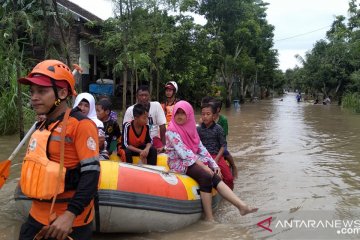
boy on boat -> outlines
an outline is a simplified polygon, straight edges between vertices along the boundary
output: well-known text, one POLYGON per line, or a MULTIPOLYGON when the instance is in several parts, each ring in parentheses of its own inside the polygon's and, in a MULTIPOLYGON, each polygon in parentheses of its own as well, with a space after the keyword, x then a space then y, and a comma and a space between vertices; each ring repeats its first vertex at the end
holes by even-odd
MULTIPOLYGON (((118 120, 118 116, 117 112, 116 112, 113 110, 111 110, 109 115, 110 119, 117 122, 118 120)), ((108 100, 111 103, 112 102, 110 97, 106 95, 102 95, 104 96, 99 96, 98 99, 100 101, 104 99, 108 100)))
POLYGON ((18 80, 20 84, 30 85, 31 104, 37 115, 46 114, 46 120, 39 123, 36 130, 31 137, 21 170, 20 185, 22 192, 33 200, 28 219, 21 227, 19 239, 24 240, 40 239, 45 238, 64 239, 68 237, 75 239, 91 239, 92 233, 92 228, 94 197, 97 191, 100 171, 99 156, 98 131, 93 121, 83 115, 76 109, 71 110, 67 105, 66 100, 76 94, 74 87, 75 81, 71 71, 68 66, 58 60, 46 60, 36 65, 28 76, 18 80), (31 171, 36 168, 40 171, 31 171))
MULTIPOLYGON (((226 117, 224 115, 220 114, 222 107, 222 101, 218 99, 212 99, 214 100, 210 100, 210 104, 214 104, 214 105, 216 108, 216 112, 214 115, 214 119, 215 123, 219 124, 222 128, 224 133, 225 139, 225 141, 228 134, 228 121, 226 117)), ((223 155, 225 159, 229 164, 232 170, 233 177, 236 178, 238 177, 238 170, 233 158, 231 154, 228 150, 227 147, 227 143, 225 146, 223 155)))
POLYGON ((231 171, 224 158, 223 155, 226 144, 226 140, 225 139, 223 130, 221 126, 215 123, 214 119, 214 115, 217 111, 216 107, 212 104, 208 103, 201 106, 201 112, 202 124, 196 128, 199 135, 201 141, 213 158, 219 167, 221 171, 222 178, 225 184, 233 191, 234 185, 234 179, 232 175, 231 171))
POLYGON ((151 142, 149 126, 147 125, 148 119, 148 111, 143 104, 136 104, 133 108, 133 113, 134 119, 130 122, 126 122, 123 126, 123 131, 121 141, 121 147, 118 153, 123 161, 125 161, 128 163, 133 163, 132 156, 140 156, 140 162, 144 164, 156 165, 157 161, 157 150, 153 147, 151 142))
POLYGON ((121 137, 121 133, 119 125, 117 121, 112 119, 111 115, 112 109, 111 110, 112 105, 110 101, 106 98, 102 99, 96 103, 96 112, 98 119, 100 119, 104 125, 106 147, 106 149, 109 154, 112 154, 114 150, 116 153, 117 147, 117 143, 120 139, 121 137))

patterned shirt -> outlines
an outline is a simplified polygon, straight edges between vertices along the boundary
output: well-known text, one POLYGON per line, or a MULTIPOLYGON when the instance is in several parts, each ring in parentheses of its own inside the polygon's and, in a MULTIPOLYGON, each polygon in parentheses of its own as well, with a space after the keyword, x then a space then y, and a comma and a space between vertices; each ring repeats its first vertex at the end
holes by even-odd
POLYGON ((108 120, 102 123, 104 124, 105 138, 107 148, 106 150, 110 152, 110 150, 112 151, 115 149, 111 149, 110 148, 112 141, 118 142, 116 141, 121 137, 121 133, 120 128, 118 122, 113 120, 110 115, 108 120))
POLYGON ((117 122, 118 118, 118 116, 116 112, 115 111, 111 111, 110 114, 110 119, 117 122))
POLYGON ((197 127, 197 129, 200 139, 203 143, 203 144, 211 155, 217 155, 221 147, 225 147, 226 146, 226 142, 224 134, 222 127, 214 122, 210 127, 205 127, 207 126, 203 123, 202 122, 201 126, 197 127))
POLYGON ((179 134, 175 132, 167 130, 165 135, 166 137, 166 152, 168 156, 168 164, 171 170, 182 173, 186 173, 187 167, 193 165, 196 161, 198 159, 208 166, 213 169, 218 167, 218 166, 204 146, 200 140, 198 153, 196 154, 184 144, 179 134))

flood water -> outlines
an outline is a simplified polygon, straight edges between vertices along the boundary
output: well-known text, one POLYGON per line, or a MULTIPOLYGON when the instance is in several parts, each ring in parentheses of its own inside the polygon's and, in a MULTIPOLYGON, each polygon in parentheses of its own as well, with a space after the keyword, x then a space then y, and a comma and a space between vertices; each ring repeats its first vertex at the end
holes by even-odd
MULTIPOLYGON (((343 222, 322 228, 318 221, 333 221, 352 220, 360 225, 360 117, 334 104, 325 106, 302 102, 297 104, 294 94, 287 94, 281 102, 279 99, 265 100, 255 103, 248 103, 240 106, 239 110, 231 109, 222 112, 228 117, 229 125, 228 148, 233 155, 239 170, 239 177, 236 181, 234 192, 248 203, 260 208, 258 213, 241 217, 236 208, 223 201, 216 213, 216 223, 199 222, 190 227, 169 233, 96 235, 94 239, 204 239, 208 240, 219 239, 360 239, 360 232, 350 231, 353 226, 347 227, 344 232, 336 232, 343 229, 343 222), (296 229, 295 225, 284 227, 277 225, 281 220, 300 220, 312 220, 315 225, 310 226, 305 224, 296 229), (257 222, 271 218, 271 225, 266 225, 271 231, 258 227, 257 222)), ((15 209, 13 195, 20 169, 21 155, 18 156, 12 169, 11 177, 0 191, 0 239, 17 239, 22 219, 15 209)), ((0 138, 1 151, 0 155, 1 159, 7 159, 18 140, 16 136, 0 138)))

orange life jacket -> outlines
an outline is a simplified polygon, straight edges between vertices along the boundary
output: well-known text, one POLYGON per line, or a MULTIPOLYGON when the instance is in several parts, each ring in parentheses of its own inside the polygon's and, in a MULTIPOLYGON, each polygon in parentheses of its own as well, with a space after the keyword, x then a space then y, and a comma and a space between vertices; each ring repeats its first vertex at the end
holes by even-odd
MULTIPOLYGON (((54 159, 61 158, 61 141, 60 146, 54 154, 58 154, 60 151, 60 156, 53 156, 54 160, 51 160, 47 157, 47 153, 50 153, 51 138, 56 138, 64 133, 65 139, 76 131, 74 128, 79 121, 74 118, 69 117, 69 124, 64 124, 65 120, 52 124, 49 130, 40 128, 34 132, 29 142, 29 145, 24 159, 24 163, 22 169, 20 185, 23 192, 28 196, 34 199, 30 210, 30 214, 35 220, 47 226, 51 221, 50 212, 55 216, 59 216, 67 210, 68 202, 75 194, 75 190, 68 190, 64 191, 65 187, 65 168, 61 176, 61 181, 58 180, 59 172, 59 162, 54 159), (58 182, 60 182, 60 186, 57 197, 52 210, 52 200, 43 200, 50 198, 38 195, 44 191, 33 190, 39 188, 41 181, 46 182, 47 196, 55 194, 58 182), (43 173, 45 167, 56 164, 57 173, 50 172, 43 173), (46 162, 46 166, 42 165, 46 162)), ((84 207, 84 211, 75 218, 73 225, 75 227, 86 225, 92 221, 94 213, 93 206, 94 200, 91 200, 90 204, 84 207)), ((69 152, 73 155, 74 147, 72 143, 65 143, 65 160, 64 165, 70 170, 74 167, 76 156, 68 157, 69 152)), ((90 120, 81 124, 94 124, 90 120)), ((95 130, 93 136, 98 136, 95 130)), ((93 151, 98 153, 98 149, 93 151)), ((83 150, 86 151, 86 145, 83 150)))
POLYGON ((177 101, 175 98, 175 102, 174 100, 173 104, 169 105, 166 104, 166 102, 161 104, 162 107, 164 111, 166 118, 167 124, 171 121, 173 109, 177 101))
POLYGON ((59 168, 59 163, 49 160, 47 156, 47 144, 52 131, 56 127, 56 123, 52 129, 40 129, 42 126, 32 134, 25 157, 24 158, 23 165, 21 171, 20 186, 23 193, 27 196, 31 198, 48 200, 52 198, 56 195, 64 192, 66 168, 64 166, 62 173, 59 190, 59 192, 56 192, 58 182, 59 168))

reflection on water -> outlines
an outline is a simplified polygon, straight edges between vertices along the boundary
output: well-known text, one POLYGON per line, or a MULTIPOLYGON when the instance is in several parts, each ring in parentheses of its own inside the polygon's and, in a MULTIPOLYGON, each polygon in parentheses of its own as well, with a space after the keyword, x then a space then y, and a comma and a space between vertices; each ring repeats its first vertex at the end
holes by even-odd
MULTIPOLYGON (((327 106, 301 102, 297 103, 294 95, 288 94, 282 102, 277 99, 267 100, 252 104, 243 104, 237 112, 233 109, 222 112, 228 117, 229 129, 228 146, 234 157, 240 171, 234 191, 243 199, 249 203, 260 207, 259 213, 244 217, 240 217, 236 208, 227 203, 222 203, 216 214, 216 220, 220 223, 216 224, 201 222, 184 229, 170 233, 127 234, 115 235, 96 235, 95 239, 201 239, 243 239, 264 238, 289 239, 302 238, 302 235, 290 235, 294 231, 269 232, 257 227, 256 223, 270 216, 280 219, 284 213, 293 218, 298 218, 307 214, 312 215, 329 215, 336 219, 355 219, 360 217, 360 170, 359 166, 360 152, 360 116, 343 110, 335 105, 327 106)), ((0 239, 16 239, 21 219, 16 213, 12 196, 19 173, 19 166, 12 167, 12 174, 10 179, 0 192, 0 239)), ((17 137, 0 137, 0 143, 3 149, 0 155, 2 159, 6 159, 16 144, 17 137)))

